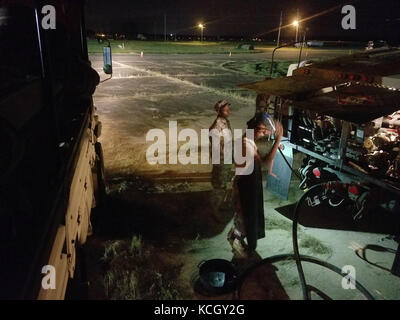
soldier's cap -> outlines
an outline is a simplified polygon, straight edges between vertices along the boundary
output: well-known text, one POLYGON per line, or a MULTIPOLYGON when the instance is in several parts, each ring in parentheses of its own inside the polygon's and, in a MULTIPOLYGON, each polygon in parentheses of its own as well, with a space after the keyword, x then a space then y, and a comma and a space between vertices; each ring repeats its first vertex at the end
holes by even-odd
POLYGON ((226 100, 222 100, 218 101, 215 105, 214 108, 217 113, 219 113, 220 110, 224 107, 228 105, 230 106, 231 104, 226 100))

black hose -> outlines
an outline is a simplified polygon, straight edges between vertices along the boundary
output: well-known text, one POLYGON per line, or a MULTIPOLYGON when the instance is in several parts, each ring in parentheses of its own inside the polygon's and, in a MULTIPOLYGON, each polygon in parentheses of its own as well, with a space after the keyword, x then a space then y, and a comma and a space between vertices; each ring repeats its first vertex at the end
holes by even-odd
POLYGON ((288 161, 286 157, 283 153, 279 147, 278 149, 279 151, 287 165, 300 181, 302 181, 303 180, 301 176, 295 171, 288 161))
MULTIPOLYGON (((240 292, 244 282, 248 275, 252 273, 256 269, 265 264, 270 264, 285 260, 295 260, 296 258, 294 254, 282 254, 266 258, 260 261, 253 265, 249 268, 240 276, 237 287, 236 296, 237 299, 240 299, 240 292)), ((309 256, 301 255, 301 260, 307 262, 317 264, 321 266, 325 267, 342 276, 343 276, 341 270, 337 267, 331 264, 315 258, 309 256)), ((373 296, 357 281, 355 281, 356 288, 369 300, 374 300, 373 296)), ((314 291, 313 287, 310 288, 314 291)))
POLYGON ((112 79, 113 75, 111 73, 110 77, 103 80, 99 82, 100 84, 112 79))
MULTIPOLYGON (((322 187, 326 187, 330 184, 338 183, 342 185, 342 182, 329 182, 315 185, 306 191, 301 197, 297 203, 294 212, 293 217, 292 232, 293 246, 295 258, 303 293, 303 297, 306 301, 310 299, 309 292, 305 278, 304 273, 301 262, 302 258, 300 255, 298 245, 298 236, 297 232, 298 226, 299 210, 304 201, 308 195, 310 193, 317 188, 322 187)), ((366 298, 370 300, 374 300, 373 296, 360 284, 355 280, 356 288, 362 292, 366 298)), ((328 268, 342 275, 342 270, 335 266, 331 265, 328 268)), ((328 266, 327 262, 322 262, 317 264, 328 266)))
MULTIPOLYGON (((254 270, 264 264, 269 264, 283 260, 295 259, 297 268, 299 274, 300 282, 302 289, 304 300, 310 300, 310 291, 313 291, 313 287, 309 287, 306 282, 304 273, 301 262, 303 261, 311 263, 314 263, 327 268, 342 276, 343 276, 341 269, 329 263, 309 256, 300 255, 298 245, 298 236, 297 231, 300 208, 303 202, 311 191, 312 191, 319 187, 325 187, 330 183, 324 183, 315 185, 306 191, 301 197, 297 203, 294 211, 292 233, 294 254, 283 254, 270 257, 263 259, 246 270, 240 277, 236 291, 236 295, 240 300, 240 290, 246 277, 254 270)), ((374 300, 374 298, 356 279, 350 279, 353 280, 357 289, 369 300, 374 300)), ((329 182, 333 184, 337 182, 329 182)))
POLYGON ((386 271, 391 272, 391 269, 384 267, 376 263, 374 263, 368 260, 366 256, 366 251, 368 250, 372 250, 378 252, 387 252, 391 253, 396 254, 396 250, 389 248, 379 246, 375 245, 368 245, 363 248, 356 250, 356 255, 363 260, 371 265, 386 271))
POLYGON ((297 230, 299 214, 299 209, 307 195, 312 191, 319 187, 323 186, 325 184, 317 184, 312 187, 305 192, 300 198, 296 205, 293 216, 292 230, 292 234, 293 248, 297 267, 299 275, 300 281, 302 287, 303 297, 304 300, 308 300, 310 299, 304 274, 302 267, 300 255, 298 245, 298 237, 297 230))

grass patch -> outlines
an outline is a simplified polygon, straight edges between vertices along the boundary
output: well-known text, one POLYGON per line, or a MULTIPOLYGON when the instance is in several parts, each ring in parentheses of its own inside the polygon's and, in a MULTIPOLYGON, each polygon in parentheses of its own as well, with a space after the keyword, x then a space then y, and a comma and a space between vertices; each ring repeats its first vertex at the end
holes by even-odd
MULTIPOLYGON (((142 51, 146 54, 215 54, 228 54, 232 51, 232 54, 239 53, 253 53, 262 52, 259 50, 252 50, 238 49, 237 47, 238 43, 232 42, 202 42, 198 41, 188 42, 173 42, 151 41, 140 41, 128 40, 124 41, 120 40, 112 40, 110 41, 113 53, 135 53, 140 54, 142 51), (122 44, 124 44, 124 48, 121 48, 122 44)), ((88 40, 88 53, 102 53, 106 42, 99 44, 97 40, 88 40)))
POLYGON ((277 229, 287 231, 291 231, 292 227, 292 223, 287 221, 283 219, 267 218, 266 221, 266 230, 275 230, 277 229))
MULTIPOLYGON (((299 246, 304 249, 308 249, 311 253, 323 255, 322 254, 332 255, 332 249, 324 244, 319 240, 307 234, 299 227, 298 232, 299 246)), ((267 218, 265 226, 266 230, 281 230, 292 233, 292 222, 284 219, 272 218, 267 218)))
POLYGON ((288 284, 288 285, 292 287, 296 287, 300 285, 300 282, 298 278, 295 278, 291 280, 288 284))
POLYGON ((180 268, 168 266, 163 269, 163 266, 153 261, 157 251, 149 245, 145 244, 140 236, 134 236, 129 240, 119 240, 107 242, 104 249, 104 254, 101 260, 104 264, 104 272, 102 284, 107 298, 113 300, 136 300, 140 299, 161 300, 177 300, 182 298, 181 288, 175 284, 180 268))
POLYGON ((308 235, 301 235, 300 246, 301 247, 305 249, 309 249, 312 253, 319 254, 328 254, 328 255, 332 254, 332 250, 328 247, 323 244, 322 242, 315 238, 308 235))

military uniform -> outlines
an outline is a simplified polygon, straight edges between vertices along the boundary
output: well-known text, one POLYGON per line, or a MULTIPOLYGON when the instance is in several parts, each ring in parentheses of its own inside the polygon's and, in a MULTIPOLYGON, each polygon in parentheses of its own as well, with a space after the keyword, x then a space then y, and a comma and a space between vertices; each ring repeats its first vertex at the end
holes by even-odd
MULTIPOLYGON (((212 175, 212 185, 214 189, 226 189, 227 185, 231 178, 232 164, 225 164, 224 154, 224 150, 225 140, 223 135, 221 135, 220 140, 220 164, 213 164, 212 175)), ((229 120, 223 117, 218 116, 209 130, 217 130, 222 134, 224 129, 226 134, 228 129, 231 135, 232 135, 232 132, 229 120)), ((212 151, 212 140, 210 137, 210 147, 212 151)), ((227 138, 232 142, 232 136, 227 138)), ((209 154, 212 155, 212 152, 209 154)))

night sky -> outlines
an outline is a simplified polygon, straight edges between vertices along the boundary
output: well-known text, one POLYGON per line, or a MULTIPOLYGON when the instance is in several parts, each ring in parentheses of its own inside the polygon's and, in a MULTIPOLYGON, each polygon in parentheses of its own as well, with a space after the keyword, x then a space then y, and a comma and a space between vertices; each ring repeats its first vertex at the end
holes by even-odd
MULTIPOLYGON (((167 17, 167 34, 176 33, 180 35, 199 35, 199 30, 195 27, 200 21, 206 24, 204 35, 215 36, 260 37, 270 40, 276 38, 277 34, 274 30, 279 26, 280 12, 284 13, 284 25, 293 22, 298 8, 301 19, 312 16, 336 7, 336 9, 320 16, 303 22, 302 26, 308 28, 308 38, 329 40, 363 40, 382 39, 399 42, 400 38, 400 0, 360 0, 356 1, 324 0, 305 0, 301 1, 293 0, 196 0, 149 0, 143 1, 121 0, 87 0, 87 29, 97 32, 141 33, 151 35, 164 33, 164 13, 167 17), (346 4, 353 4, 357 10, 357 31, 344 31, 341 27, 341 7, 346 4)), ((288 27, 283 32, 283 38, 293 38, 293 27, 288 27)))

